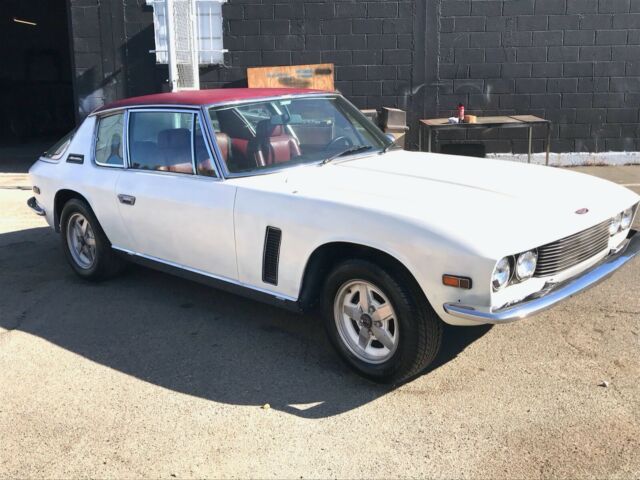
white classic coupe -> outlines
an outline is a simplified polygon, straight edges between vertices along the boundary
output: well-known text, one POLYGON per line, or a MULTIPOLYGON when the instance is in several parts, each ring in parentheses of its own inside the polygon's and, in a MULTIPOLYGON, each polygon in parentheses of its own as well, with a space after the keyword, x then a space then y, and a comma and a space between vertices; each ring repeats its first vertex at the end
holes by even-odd
POLYGON ((101 280, 119 272, 126 260, 146 264, 272 303, 305 311, 319 307, 330 339, 341 356, 360 373, 378 382, 396 382, 417 374, 432 361, 440 349, 443 322, 456 325, 510 322, 535 314, 599 282, 640 252, 640 236, 631 228, 640 197, 629 190, 597 178, 560 169, 508 162, 396 150, 394 143, 339 94, 293 89, 223 89, 151 95, 119 101, 95 111, 74 131, 45 153, 29 170, 35 196, 27 204, 61 234, 62 246, 73 271, 87 280, 101 280))

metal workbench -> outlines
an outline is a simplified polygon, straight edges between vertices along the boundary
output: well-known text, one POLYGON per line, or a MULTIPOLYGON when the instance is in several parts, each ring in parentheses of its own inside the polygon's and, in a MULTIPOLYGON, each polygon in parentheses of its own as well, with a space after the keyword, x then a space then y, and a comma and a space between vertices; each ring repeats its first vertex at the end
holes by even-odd
POLYGON ((425 128, 428 132, 427 147, 427 151, 431 153, 432 147, 432 132, 435 130, 470 129, 515 128, 528 128, 528 161, 531 163, 533 127, 545 125, 547 129, 546 136, 546 165, 549 164, 550 143, 551 129, 551 121, 531 115, 515 115, 513 116, 497 116, 477 117, 477 123, 449 123, 448 118, 428 119, 419 120, 419 150, 422 151, 422 147, 424 132, 425 128))

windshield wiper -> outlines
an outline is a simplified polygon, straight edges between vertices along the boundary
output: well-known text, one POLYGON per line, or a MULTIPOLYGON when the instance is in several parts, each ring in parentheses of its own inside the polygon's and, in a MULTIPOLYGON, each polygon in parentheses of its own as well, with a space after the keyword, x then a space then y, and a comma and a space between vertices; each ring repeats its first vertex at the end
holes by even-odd
POLYGON ((372 146, 368 145, 359 145, 350 147, 345 150, 339 152, 323 160, 321 163, 323 165, 330 162, 335 159, 348 155, 366 151, 372 149, 372 146))

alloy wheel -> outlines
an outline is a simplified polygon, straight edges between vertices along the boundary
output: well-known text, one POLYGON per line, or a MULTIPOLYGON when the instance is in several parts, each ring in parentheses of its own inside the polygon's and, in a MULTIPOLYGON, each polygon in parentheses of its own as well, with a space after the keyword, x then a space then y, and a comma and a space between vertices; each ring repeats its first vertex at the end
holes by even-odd
POLYGON ((362 280, 354 280, 346 283, 338 289, 334 303, 334 317, 339 335, 345 345, 357 358, 368 363, 375 364, 383 363, 390 359, 397 350, 399 339, 399 326, 394 308, 390 301, 381 289, 369 282, 362 280))
POLYGON ((87 218, 80 213, 75 213, 68 219, 66 232, 68 248, 75 263, 82 269, 90 269, 94 264, 96 260, 96 244, 94 232, 87 218))

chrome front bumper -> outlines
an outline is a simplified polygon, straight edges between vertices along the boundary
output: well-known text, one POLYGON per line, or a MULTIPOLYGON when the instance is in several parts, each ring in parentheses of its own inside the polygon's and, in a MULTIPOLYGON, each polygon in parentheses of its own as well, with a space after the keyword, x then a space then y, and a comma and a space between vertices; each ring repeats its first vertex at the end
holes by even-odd
POLYGON ((46 212, 45 211, 38 203, 35 197, 32 197, 27 200, 27 204, 37 215, 41 216, 45 216, 46 212))
POLYGON ((597 284, 611 275, 617 270, 640 253, 640 233, 632 229, 622 247, 608 256, 599 263, 577 276, 564 282, 547 286, 544 290, 533 295, 515 304, 493 310, 488 307, 475 307, 452 303, 447 303, 443 305, 445 311, 451 315, 476 322, 493 324, 506 323, 534 315, 547 309, 597 284))

